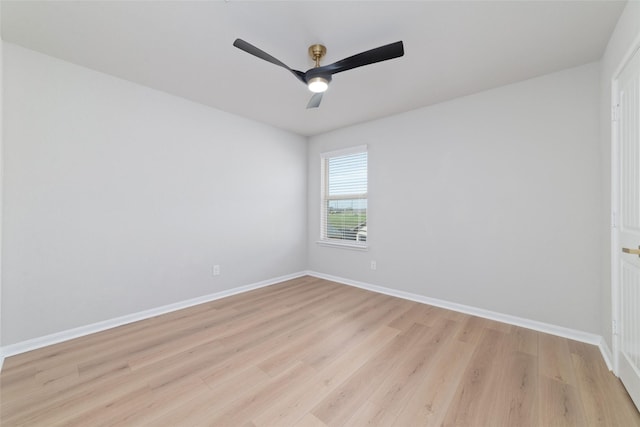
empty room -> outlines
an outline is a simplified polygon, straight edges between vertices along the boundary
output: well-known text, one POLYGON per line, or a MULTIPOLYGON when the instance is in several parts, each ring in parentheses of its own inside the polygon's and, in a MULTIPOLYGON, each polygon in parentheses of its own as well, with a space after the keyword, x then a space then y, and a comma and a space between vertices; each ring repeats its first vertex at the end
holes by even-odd
POLYGON ((1 138, 0 147, 0 425, 5 426, 573 426, 640 426, 640 1, 188 1, 0 1, 1 138))

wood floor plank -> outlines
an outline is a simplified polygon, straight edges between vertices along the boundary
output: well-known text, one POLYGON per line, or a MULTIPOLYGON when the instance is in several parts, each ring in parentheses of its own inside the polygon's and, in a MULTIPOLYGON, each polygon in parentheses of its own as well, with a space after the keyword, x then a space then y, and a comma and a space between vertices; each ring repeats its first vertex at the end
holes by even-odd
POLYGON ((414 425, 425 426, 437 426, 441 425, 446 413, 473 353, 474 345, 456 340, 452 340, 441 349, 429 371, 413 395, 409 397, 406 404, 396 416, 393 426, 402 427, 414 425))
POLYGON ((476 344, 480 341, 483 336, 485 328, 489 321, 476 316, 469 316, 461 322, 462 325, 456 336, 457 339, 463 342, 467 342, 469 343, 476 344))
POLYGON ((275 377, 270 377, 268 382, 259 387, 255 387, 252 392, 247 393, 245 397, 235 400, 233 404, 224 408, 218 416, 210 418, 207 422, 211 425, 230 426, 239 425, 252 420, 256 414, 259 415, 266 411, 271 407, 274 396, 281 396, 290 388, 292 383, 299 382, 306 382, 310 381, 314 378, 316 373, 314 369, 304 363, 298 362, 290 367, 288 370, 275 377))
POLYGON ((519 352, 513 352, 507 360, 504 367, 503 378, 496 394, 497 411, 502 411, 504 415, 502 416, 506 421, 506 425, 515 426, 533 426, 538 425, 538 396, 536 391, 538 387, 538 382, 537 361, 535 357, 525 353, 519 352))
POLYGON ((138 348, 144 349, 156 342, 164 342, 166 334, 172 334, 189 333, 182 330, 185 321, 198 324, 199 319, 209 320, 217 316, 217 310, 211 307, 211 303, 207 303, 133 323, 110 329, 97 334, 93 334, 26 353, 19 358, 15 358, 15 363, 3 367, 3 371, 19 370, 24 366, 28 367, 36 364, 42 369, 48 369, 51 365, 58 366, 63 363, 83 360, 85 364, 89 364, 97 358, 103 358, 112 359, 123 353, 131 352, 138 348), (147 333, 152 329, 154 333, 147 333))
POLYGON ((365 340, 351 347, 338 358, 318 372, 315 379, 299 385, 300 392, 293 385, 287 395, 279 399, 266 411, 252 420, 258 426, 283 426, 298 425, 300 421, 317 403, 350 377, 352 373, 365 364, 392 341, 401 332, 396 329, 385 326, 372 332, 365 340))
POLYGON ((576 381, 569 349, 568 340, 555 336, 544 334, 539 334, 539 348, 538 350, 540 355, 539 362, 540 375, 568 384, 575 385, 576 381))
POLYGON ((539 333, 535 331, 528 329, 514 326, 511 333, 516 341, 516 350, 524 353, 529 354, 537 358, 538 356, 538 344, 539 340, 538 337, 539 333))
POLYGON ((370 334, 373 329, 378 328, 388 323, 400 314, 408 309, 408 305, 406 301, 400 302, 384 295, 381 295, 369 304, 360 308, 351 315, 345 318, 343 325, 332 335, 330 340, 326 340, 318 350, 317 352, 303 359, 303 361, 316 369, 320 369, 329 364, 343 353, 347 347, 366 338, 370 334))
POLYGON ((216 417, 221 416, 224 412, 238 401, 244 398, 251 393, 267 384, 271 379, 266 373, 255 367, 251 366, 243 370, 234 371, 233 374, 214 384, 209 384, 210 391, 205 392, 165 415, 159 414, 147 424, 160 427, 168 426, 191 425, 214 425, 209 422, 216 417))
MULTIPOLYGON (((198 377, 190 377, 188 381, 183 381, 175 384, 170 387, 163 387, 160 389, 151 389, 149 393, 135 396, 127 405, 114 412, 108 422, 111 427, 121 426, 123 427, 144 425, 158 419, 162 419, 169 414, 173 413, 187 403, 199 396, 208 394, 210 390, 198 377)), ((105 416, 98 413, 97 416, 96 424, 103 423, 105 416)))
POLYGON ((344 316, 326 316, 323 322, 316 322, 308 328, 303 329, 297 334, 288 334, 286 345, 282 345, 275 353, 268 357, 258 365, 263 370, 271 375, 276 375, 286 369, 286 367, 298 360, 308 358, 317 352, 325 340, 329 339, 340 326, 344 319, 344 316))
POLYGON ((221 299, 8 358, 0 374, 0 425, 5 426, 163 426, 312 427, 377 425, 402 427, 451 425, 484 426, 640 426, 640 416, 618 379, 608 371, 597 347, 522 328, 310 277, 303 277, 221 299))
POLYGON ((294 425, 297 427, 326 427, 326 424, 325 424, 319 420, 312 414, 308 413, 307 415, 296 424, 294 425))
POLYGON ((319 403, 312 411, 315 416, 327 425, 343 425, 359 407, 367 401, 369 397, 385 379, 394 364, 403 359, 403 352, 422 337, 429 328, 415 323, 408 331, 399 335, 387 346, 366 364, 358 370, 342 384, 319 403))
POLYGON ((377 404, 368 400, 367 400, 358 408, 352 416, 345 421, 342 425, 348 427, 371 426, 389 426, 393 420, 394 416, 377 404))
POLYGON ((156 386, 148 386, 143 389, 117 395, 100 406, 96 406, 89 410, 81 410, 74 416, 64 421, 65 425, 71 427, 82 427, 104 423, 109 425, 120 424, 127 424, 132 425, 133 420, 142 415, 149 410, 157 409, 162 402, 168 402, 172 399, 179 397, 186 392, 190 394, 200 393, 208 389, 202 380, 196 376, 190 376, 172 380, 156 386))
MULTIPOLYGON (((562 427, 567 426, 582 426, 593 425, 593 421, 587 422, 585 411, 581 402, 578 390, 573 386, 562 381, 543 375, 539 377, 538 397, 539 407, 540 425, 545 425, 562 427)), ((638 425, 632 420, 630 420, 630 425, 638 425)))
POLYGON ((501 363, 496 363, 501 352, 501 345, 505 338, 505 334, 484 328, 482 336, 462 377, 455 396, 447 410, 443 425, 449 426, 470 425, 485 425, 491 421, 489 414, 493 414, 494 398, 494 393, 496 382, 496 377, 500 374, 502 367, 501 363))
POLYGON ((579 393, 582 401, 586 416, 592 425, 604 426, 610 424, 623 425, 624 419, 629 419, 635 410, 634 406, 630 398, 625 402, 623 398, 617 402, 615 391, 619 388, 619 380, 611 375, 609 371, 600 363, 600 355, 596 348, 587 344, 570 341, 569 345, 579 393), (613 397, 617 404, 611 401, 613 397))
POLYGON ((413 304, 410 309, 400 315, 389 324, 389 326, 400 330, 405 331, 411 327, 415 323, 419 323, 425 326, 431 326, 434 318, 436 319, 441 318, 437 315, 439 310, 435 307, 422 304, 413 304))
POLYGON ((449 341, 454 339, 455 332, 459 326, 457 322, 442 318, 440 322, 430 327, 427 333, 413 344, 407 351, 407 357, 402 361, 396 363, 383 383, 369 396, 369 401, 377 404, 387 414, 383 419, 386 425, 391 425, 396 416, 404 406, 408 398, 415 393, 432 367, 431 366, 439 351, 447 346, 449 341))

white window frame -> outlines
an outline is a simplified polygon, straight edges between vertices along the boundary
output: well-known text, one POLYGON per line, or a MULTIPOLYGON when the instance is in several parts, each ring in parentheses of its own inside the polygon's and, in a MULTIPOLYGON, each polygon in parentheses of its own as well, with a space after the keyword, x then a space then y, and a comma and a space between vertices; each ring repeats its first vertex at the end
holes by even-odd
POLYGON ((367 200, 367 219, 369 215, 368 206, 368 155, 367 144, 353 147, 321 153, 320 157, 321 169, 321 185, 320 208, 320 238, 316 243, 323 246, 328 246, 359 250, 368 250, 368 237, 366 242, 361 242, 342 239, 334 239, 326 236, 327 211, 326 206, 328 187, 328 159, 335 157, 347 156, 352 154, 367 153, 367 193, 363 194, 355 194, 343 197, 346 199, 357 198, 362 198, 367 200))

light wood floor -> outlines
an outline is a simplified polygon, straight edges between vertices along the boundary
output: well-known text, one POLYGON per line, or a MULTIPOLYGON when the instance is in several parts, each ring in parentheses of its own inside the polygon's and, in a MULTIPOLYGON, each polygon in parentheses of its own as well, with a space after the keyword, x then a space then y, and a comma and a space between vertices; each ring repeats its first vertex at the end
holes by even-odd
POLYGON ((184 426, 199 425, 226 426, 433 426, 640 426, 640 416, 619 381, 608 371, 596 347, 549 335, 309 277, 304 277, 8 358, 1 374, 1 426, 81 426, 126 425, 184 426))

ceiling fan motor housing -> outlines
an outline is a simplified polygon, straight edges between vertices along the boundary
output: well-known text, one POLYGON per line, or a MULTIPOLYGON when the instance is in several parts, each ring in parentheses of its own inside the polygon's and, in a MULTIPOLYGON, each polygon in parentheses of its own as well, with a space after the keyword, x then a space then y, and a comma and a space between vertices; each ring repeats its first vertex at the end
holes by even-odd
POLYGON ((332 77, 331 73, 326 70, 325 70, 314 68, 309 70, 306 73, 306 82, 309 83, 312 79, 317 78, 323 78, 327 83, 331 83, 332 77))

